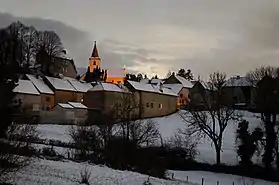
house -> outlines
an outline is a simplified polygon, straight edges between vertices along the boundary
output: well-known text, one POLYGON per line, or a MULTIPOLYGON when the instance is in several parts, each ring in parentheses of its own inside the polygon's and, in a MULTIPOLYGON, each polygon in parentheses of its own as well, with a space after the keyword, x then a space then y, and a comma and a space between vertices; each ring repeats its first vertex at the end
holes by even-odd
POLYGON ((235 76, 228 79, 224 84, 222 88, 225 98, 225 104, 231 106, 241 107, 243 108, 251 106, 254 104, 255 96, 255 90, 256 92, 255 85, 246 77, 235 76))
POLYGON ((189 92, 193 85, 191 82, 184 78, 178 75, 173 74, 168 78, 166 79, 164 83, 164 87, 170 88, 170 89, 178 95, 177 102, 177 107, 179 108, 184 107, 188 105, 190 101, 189 92))
POLYGON ((90 83, 87 83, 82 81, 78 81, 77 79, 66 77, 62 78, 65 80, 66 80, 75 88, 76 92, 76 97, 77 95, 76 100, 78 102, 83 102, 84 96, 87 91, 93 87, 90 83))
POLYGON ((31 81, 27 80, 21 80, 21 78, 18 82, 18 86, 15 87, 13 91, 14 93, 15 91, 16 95, 14 99, 14 104, 17 105, 21 105, 21 111, 27 113, 36 114, 40 111, 41 97, 40 93, 38 91, 32 83, 31 81))
POLYGON ((140 110, 139 111, 141 118, 146 118, 162 116, 168 115, 177 111, 177 94, 172 91, 171 89, 163 87, 162 83, 156 84, 158 85, 146 84, 142 83, 128 80, 129 81, 126 81, 125 85, 134 95, 137 102, 140 106, 140 110))
POLYGON ((67 79, 61 78, 57 78, 45 76, 44 78, 44 82, 51 88, 54 93, 54 104, 57 105, 58 103, 77 102, 81 102, 81 100, 78 94, 79 94, 77 91, 67 79))
MULTIPOLYGON (((88 108, 88 123, 91 124, 101 124, 101 119, 107 119, 103 116, 109 116, 106 114, 112 114, 110 113, 116 114, 114 109, 117 108, 114 106, 121 106, 123 98, 126 95, 130 96, 132 95, 126 88, 126 87, 115 84, 114 83, 98 82, 98 83, 94 85, 91 89, 86 92, 84 98, 84 103, 88 108)), ((109 115, 112 116, 116 116, 114 115, 109 115)))
POLYGON ((82 104, 78 102, 69 102, 67 103, 59 103, 50 111, 41 111, 40 114, 40 123, 43 124, 60 124, 73 125, 71 124, 79 125, 83 125, 86 123, 87 119, 87 107, 82 104))
POLYGON ((189 105, 192 108, 200 109, 204 109, 208 108, 213 105, 216 93, 216 90, 212 84, 208 82, 196 81, 193 86, 190 90, 189 92, 191 101, 189 105))
POLYGON ((53 75, 54 73, 54 76, 58 76, 60 74, 66 77, 76 78, 77 76, 77 71, 73 58, 70 57, 65 49, 59 53, 59 55, 53 58, 53 65, 50 66, 50 70, 53 75))
POLYGON ((122 88, 117 85, 118 84, 102 82, 98 82, 98 83, 85 93, 84 100, 84 104, 90 109, 95 109, 99 110, 103 112, 106 112, 113 108, 117 102, 119 102, 123 93, 130 93, 124 88, 122 88))
POLYGON ((40 94, 41 96, 41 103, 40 103, 42 111, 43 110, 51 110, 54 106, 54 93, 48 85, 44 83, 43 78, 38 75, 34 75, 26 74, 27 79, 30 80, 40 94))

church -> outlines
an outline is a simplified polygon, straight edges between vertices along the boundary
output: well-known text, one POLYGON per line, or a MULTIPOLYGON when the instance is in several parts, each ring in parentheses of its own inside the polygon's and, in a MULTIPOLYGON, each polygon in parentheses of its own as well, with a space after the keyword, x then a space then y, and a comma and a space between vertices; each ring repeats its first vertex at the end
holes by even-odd
POLYGON ((95 40, 93 50, 90 58, 89 59, 89 64, 87 70, 87 72, 83 75, 81 76, 80 80, 87 82, 101 81, 106 82, 118 84, 120 83, 124 83, 124 81, 126 74, 126 70, 124 66, 122 69, 103 69, 101 68, 101 64, 102 62, 98 52, 96 41, 95 40))

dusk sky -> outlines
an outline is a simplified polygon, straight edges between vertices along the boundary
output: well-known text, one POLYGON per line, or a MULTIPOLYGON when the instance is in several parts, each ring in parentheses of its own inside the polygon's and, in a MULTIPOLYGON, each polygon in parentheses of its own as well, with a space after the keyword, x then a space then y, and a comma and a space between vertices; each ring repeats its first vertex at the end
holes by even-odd
POLYGON ((262 65, 273 65, 278 66, 279 62, 279 0, 273 0, 143 0, 50 0, 46 1, 40 0, 0 0, 0 12, 12 14, 0 14, 0 23, 6 24, 8 20, 14 20, 20 18, 32 25, 33 20, 41 29, 58 29, 57 25, 64 23, 69 26, 62 29, 59 33, 65 46, 75 60, 78 67, 88 67, 88 58, 92 49, 93 41, 96 40, 99 47, 99 51, 103 61, 102 65, 107 68, 112 67, 119 68, 126 64, 127 69, 134 72, 141 72, 150 76, 156 74, 163 78, 169 70, 176 71, 180 68, 191 69, 196 76, 200 75, 204 78, 210 73, 217 70, 225 72, 229 75, 243 75, 249 70, 262 65), (48 27, 52 21, 43 19, 50 19, 57 22, 48 27))

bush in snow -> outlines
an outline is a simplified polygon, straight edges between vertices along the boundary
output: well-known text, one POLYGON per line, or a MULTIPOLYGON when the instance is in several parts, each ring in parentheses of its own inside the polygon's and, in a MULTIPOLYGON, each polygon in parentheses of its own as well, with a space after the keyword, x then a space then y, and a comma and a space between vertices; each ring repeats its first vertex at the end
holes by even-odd
POLYGON ((80 171, 80 175, 81 179, 80 184, 90 185, 88 184, 90 184, 89 181, 91 176, 91 172, 85 167, 84 169, 80 171))

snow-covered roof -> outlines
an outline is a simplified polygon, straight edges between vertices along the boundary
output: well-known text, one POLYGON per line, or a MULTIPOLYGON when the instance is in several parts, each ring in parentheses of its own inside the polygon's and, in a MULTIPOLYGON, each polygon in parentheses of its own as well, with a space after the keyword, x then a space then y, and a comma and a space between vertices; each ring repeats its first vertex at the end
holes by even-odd
POLYGON ((68 80, 71 85, 76 89, 76 91, 84 93, 88 91, 88 90, 92 88, 92 85, 90 83, 82 82, 81 82, 76 79, 68 77, 64 77, 64 79, 68 80))
POLYGON ((174 75, 174 77, 184 86, 182 87, 191 88, 193 87, 193 84, 191 83, 192 82, 178 75, 174 75))
POLYGON ((164 87, 169 88, 175 93, 178 94, 181 90, 183 87, 183 85, 181 84, 163 84, 164 87))
POLYGON ((67 103, 58 103, 59 106, 66 109, 73 109, 74 107, 67 103))
POLYGON ((115 77, 125 77, 125 74, 123 69, 107 69, 107 77, 112 77, 110 78, 115 77))
POLYGON ((87 107, 81 103, 79 102, 68 102, 68 104, 75 108, 82 109, 87 109, 87 107))
POLYGON ((227 80, 224 84, 223 86, 226 87, 244 87, 245 85, 245 87, 249 86, 247 87, 253 86, 252 82, 246 77, 235 76, 237 77, 232 77, 227 80))
POLYGON ((164 80, 160 79, 151 79, 151 84, 153 84, 164 83, 164 80))
POLYGON ((139 91, 143 91, 156 93, 169 95, 173 96, 177 96, 177 94, 172 91, 172 90, 168 88, 164 88, 164 86, 160 91, 160 83, 156 85, 140 83, 141 82, 129 81, 127 82, 135 89, 139 91))
POLYGON ((21 80, 21 78, 18 82, 18 84, 13 90, 13 92, 25 94, 37 95, 41 95, 40 94, 31 81, 27 80, 21 80))
POLYGON ((47 84, 45 84, 42 78, 38 76, 37 78, 35 75, 26 74, 28 75, 26 75, 29 80, 30 80, 40 93, 47 94, 54 94, 54 93, 47 84))
POLYGON ((71 84, 68 80, 64 79, 57 78, 51 77, 46 77, 46 78, 56 90, 74 91, 76 91, 76 90, 71 84))
POLYGON ((111 83, 99 82, 99 83, 90 89, 89 91, 104 91, 119 92, 127 92, 122 88, 121 88, 117 85, 113 83, 111 83))

